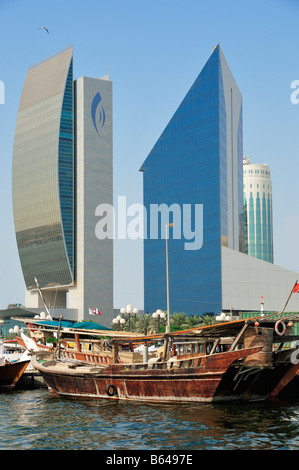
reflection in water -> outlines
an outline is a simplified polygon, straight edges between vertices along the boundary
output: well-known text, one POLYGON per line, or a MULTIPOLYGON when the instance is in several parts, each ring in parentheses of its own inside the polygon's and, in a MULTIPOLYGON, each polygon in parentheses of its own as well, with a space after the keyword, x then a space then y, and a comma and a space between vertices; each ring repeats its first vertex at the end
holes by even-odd
POLYGON ((0 394, 0 414, 1 418, 0 437, 0 449, 36 449, 47 450, 64 449, 141 450, 166 450, 257 449, 261 450, 282 449, 297 449, 299 445, 299 412, 298 404, 292 403, 237 405, 157 405, 121 402, 104 400, 98 401, 60 399, 51 396, 46 389, 15 392, 9 394, 0 394))

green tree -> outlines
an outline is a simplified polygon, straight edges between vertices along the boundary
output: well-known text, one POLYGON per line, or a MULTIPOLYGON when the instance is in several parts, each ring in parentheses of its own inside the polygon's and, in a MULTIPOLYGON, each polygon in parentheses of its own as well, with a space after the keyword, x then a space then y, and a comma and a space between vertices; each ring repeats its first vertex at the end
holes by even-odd
POLYGON ((183 325, 187 324, 186 323, 186 317, 187 317, 185 313, 180 312, 176 313, 176 312, 171 316, 170 321, 170 322, 175 328, 179 329, 183 329, 183 325))
POLYGON ((137 320, 136 328, 134 331, 142 333, 145 335, 147 335, 149 331, 149 330, 153 328, 153 320, 151 315, 149 314, 143 314, 142 316, 138 317, 138 322, 137 320))
POLYGON ((206 314, 201 317, 203 325, 211 325, 216 323, 216 319, 215 315, 206 314))
POLYGON ((186 317, 186 321, 185 323, 187 328, 193 328, 199 325, 201 322, 202 321, 200 316, 196 314, 195 315, 191 315, 186 317))

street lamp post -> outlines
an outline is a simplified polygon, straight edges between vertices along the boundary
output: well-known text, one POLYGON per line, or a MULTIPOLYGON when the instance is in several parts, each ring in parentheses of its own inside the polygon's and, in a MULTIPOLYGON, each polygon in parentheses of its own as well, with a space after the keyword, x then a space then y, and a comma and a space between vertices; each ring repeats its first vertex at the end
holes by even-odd
POLYGON ((160 322, 160 318, 163 319, 165 318, 165 313, 159 309, 157 310, 152 315, 153 318, 158 320, 158 331, 159 333, 160 322))
POLYGON ((129 332, 130 330, 130 319, 131 315, 137 315, 139 312, 138 308, 133 308, 131 304, 128 304, 127 306, 120 309, 120 313, 123 314, 127 314, 129 317, 129 332))
POLYGON ((121 326, 121 330, 126 322, 126 320, 119 315, 117 317, 112 320, 112 322, 116 325, 120 324, 121 326))
POLYGON ((168 227, 171 227, 175 224, 171 223, 167 225, 165 225, 166 235, 166 269, 167 289, 167 323, 166 332, 170 332, 170 310, 169 291, 169 272, 168 253, 168 234, 169 232, 168 227))

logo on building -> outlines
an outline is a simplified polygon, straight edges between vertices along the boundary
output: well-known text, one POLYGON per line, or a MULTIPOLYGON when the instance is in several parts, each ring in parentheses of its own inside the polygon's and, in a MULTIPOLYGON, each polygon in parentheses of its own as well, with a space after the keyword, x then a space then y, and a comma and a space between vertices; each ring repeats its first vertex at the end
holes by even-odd
POLYGON ((102 98, 99 92, 97 92, 93 99, 91 106, 91 115, 94 127, 99 136, 100 132, 103 127, 104 126, 106 117, 104 108, 102 104, 102 98))
POLYGON ((5 87, 4 82, 0 80, 0 104, 5 104, 5 87))

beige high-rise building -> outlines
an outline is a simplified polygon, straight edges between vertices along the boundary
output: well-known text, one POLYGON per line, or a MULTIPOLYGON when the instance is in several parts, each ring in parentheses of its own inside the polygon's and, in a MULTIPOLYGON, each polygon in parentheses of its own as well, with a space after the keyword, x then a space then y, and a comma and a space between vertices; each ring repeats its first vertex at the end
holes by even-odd
POLYGON ((273 226, 272 203, 272 185, 270 172, 268 164, 252 164, 250 158, 243 158, 243 174, 244 196, 244 215, 245 253, 262 260, 273 263, 273 226))

